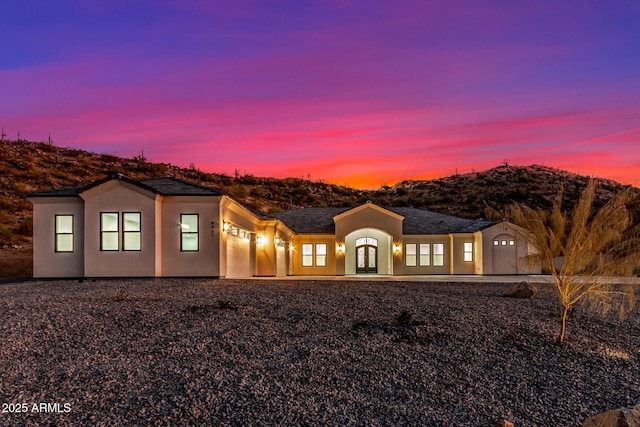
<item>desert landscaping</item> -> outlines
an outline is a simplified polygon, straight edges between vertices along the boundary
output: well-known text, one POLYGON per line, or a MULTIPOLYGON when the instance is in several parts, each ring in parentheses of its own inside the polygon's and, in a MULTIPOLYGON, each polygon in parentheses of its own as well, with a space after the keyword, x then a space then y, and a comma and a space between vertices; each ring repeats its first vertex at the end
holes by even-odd
POLYGON ((0 285, 2 308, 0 312, 0 363, 4 370, 0 381, 1 425, 365 425, 492 426, 504 419, 519 426, 579 426, 589 417, 614 408, 637 405, 640 400, 640 316, 637 309, 624 321, 596 317, 577 309, 569 320, 565 344, 552 343, 558 331, 559 306, 549 285, 537 284, 538 294, 532 299, 503 298, 504 283, 454 283, 432 282, 165 279, 33 281, 0 285), (15 411, 18 404, 29 410, 15 411))

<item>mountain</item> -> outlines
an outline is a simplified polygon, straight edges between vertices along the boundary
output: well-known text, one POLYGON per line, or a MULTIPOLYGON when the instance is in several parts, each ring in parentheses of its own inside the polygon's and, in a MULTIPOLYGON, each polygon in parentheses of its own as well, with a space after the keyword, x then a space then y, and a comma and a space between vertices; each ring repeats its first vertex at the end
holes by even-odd
MULTIPOLYGON (((373 191, 357 190, 348 187, 296 178, 276 179, 237 174, 233 177, 222 174, 204 172, 195 167, 183 168, 164 163, 150 163, 142 154, 131 159, 56 146, 50 143, 2 140, 0 144, 0 248, 10 249, 16 245, 29 245, 32 233, 31 204, 22 196, 27 192, 56 188, 83 186, 117 171, 134 178, 170 175, 182 179, 217 188, 251 209, 265 213, 300 207, 355 206, 368 201, 384 206, 411 206, 471 218, 485 217, 485 207, 489 206, 499 211, 509 204, 517 201, 534 208, 548 209, 562 187, 565 207, 570 209, 586 184, 588 177, 539 165, 525 166, 512 166, 505 164, 486 171, 454 175, 433 180, 419 180, 405 181, 373 191)), ((614 181, 600 180, 595 206, 604 204, 611 196, 626 187, 614 181)), ((640 203, 636 203, 636 223, 640 223, 640 203)), ((633 188, 640 196, 640 189, 633 188)))

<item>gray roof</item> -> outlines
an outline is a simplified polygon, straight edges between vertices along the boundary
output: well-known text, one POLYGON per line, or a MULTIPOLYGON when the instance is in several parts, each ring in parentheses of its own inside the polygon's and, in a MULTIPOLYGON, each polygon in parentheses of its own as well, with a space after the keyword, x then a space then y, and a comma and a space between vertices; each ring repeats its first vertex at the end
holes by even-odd
POLYGON ((137 180, 138 182, 151 188, 155 193, 167 196, 185 196, 189 195, 204 196, 221 196, 223 193, 216 189, 211 188, 181 180, 172 177, 167 176, 155 178, 137 180))
MULTIPOLYGON (((494 224, 494 222, 480 219, 473 220, 416 208, 404 207, 391 207, 386 209, 404 217, 403 224, 403 234, 408 235, 448 234, 453 233, 470 233, 484 229, 494 224)), ((344 208, 303 208, 271 214, 275 218, 280 220, 295 232, 301 234, 335 234, 334 217, 352 208, 344 208)))
POLYGON ((25 197, 71 197, 78 196, 81 191, 83 191, 84 187, 74 187, 72 188, 66 188, 50 190, 44 190, 27 193, 25 197))
POLYGON ((333 221, 333 217, 351 209, 347 207, 341 208, 302 208, 276 213, 270 214, 271 216, 280 220, 292 230, 296 233, 309 234, 335 234, 335 225, 333 221))
POLYGON ((387 209, 404 217, 403 226, 403 234, 407 235, 428 234, 470 233, 484 229, 494 224, 494 222, 480 219, 474 220, 435 212, 426 210, 408 207, 394 207, 387 209))
POLYGON ((132 184, 156 194, 167 196, 220 196, 224 194, 216 189, 185 181, 169 176, 136 180, 121 174, 113 174, 113 175, 84 187, 79 187, 38 191, 26 194, 27 197, 61 197, 78 196, 80 193, 114 179, 118 179, 132 184))

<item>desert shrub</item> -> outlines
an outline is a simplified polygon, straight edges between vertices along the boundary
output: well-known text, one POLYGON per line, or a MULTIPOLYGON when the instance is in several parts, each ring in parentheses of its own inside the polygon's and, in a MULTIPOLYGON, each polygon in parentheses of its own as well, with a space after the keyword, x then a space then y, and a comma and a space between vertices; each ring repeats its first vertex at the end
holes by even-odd
POLYGON ((3 245, 10 244, 14 238, 14 235, 12 231, 4 224, 0 224, 0 246, 3 245))
POLYGON ((22 236, 31 236, 33 233, 33 221, 31 217, 28 217, 23 219, 15 230, 15 233, 22 236))

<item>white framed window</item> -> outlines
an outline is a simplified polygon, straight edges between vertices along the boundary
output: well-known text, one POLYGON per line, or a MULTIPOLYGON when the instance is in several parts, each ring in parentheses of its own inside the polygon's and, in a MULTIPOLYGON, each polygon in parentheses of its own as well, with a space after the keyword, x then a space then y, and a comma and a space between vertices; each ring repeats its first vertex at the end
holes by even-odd
POLYGON ((126 212, 122 214, 123 218, 123 251, 141 251, 141 212, 126 212))
POLYGON ((419 265, 422 266, 430 266, 431 264, 431 245, 427 243, 421 243, 419 246, 419 265))
POLYGON ((493 243, 494 246, 499 246, 500 243, 499 240, 494 240, 493 243))
POLYGON ((464 242, 463 255, 463 260, 466 262, 472 262, 473 260, 473 243, 471 242, 464 242))
POLYGON ((101 251, 119 251, 119 212, 102 212, 100 215, 100 239, 101 251))
POLYGON ((199 251, 199 214, 180 214, 181 252, 195 252, 199 251))
POLYGON ((73 215, 55 215, 55 252, 73 252, 74 250, 73 240, 74 236, 73 232, 74 222, 73 215))
POLYGON ((405 246, 405 265, 409 267, 413 267, 417 265, 417 244, 415 243, 406 243, 405 246))
POLYGON ((443 266, 444 264, 444 244, 442 243, 434 243, 433 246, 433 266, 443 266))
POLYGON ((509 240, 509 246, 515 246, 515 241, 513 240, 509 240))
POLYGON ((324 267, 327 266, 327 245, 324 243, 317 243, 315 246, 316 253, 315 254, 316 266, 320 267, 324 267))
POLYGON ((301 245, 302 251, 302 266, 305 267, 312 267, 313 265, 313 244, 309 243, 304 243, 301 245))

